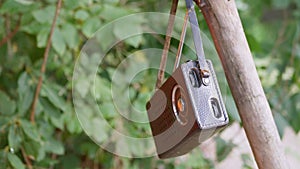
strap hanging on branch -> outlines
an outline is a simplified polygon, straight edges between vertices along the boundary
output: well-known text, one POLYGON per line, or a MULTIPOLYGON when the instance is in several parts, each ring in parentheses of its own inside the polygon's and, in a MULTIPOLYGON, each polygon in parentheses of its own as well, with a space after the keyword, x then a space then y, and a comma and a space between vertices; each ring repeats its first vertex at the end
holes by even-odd
MULTIPOLYGON (((184 19, 184 24, 182 29, 180 41, 177 53, 173 71, 177 68, 180 62, 181 55, 187 27, 187 17, 189 17, 190 22, 193 35, 194 44, 196 51, 197 57, 201 68, 204 69, 206 68, 206 64, 204 51, 201 37, 200 33, 200 29, 198 25, 198 22, 196 14, 194 8, 193 0, 186 0, 187 12, 184 19)), ((166 65, 168 53, 170 45, 172 31, 174 26, 175 18, 176 13, 178 5, 178 0, 173 0, 172 2, 172 6, 170 12, 169 20, 167 30, 164 46, 163 52, 161 58, 160 66, 159 71, 157 77, 156 85, 156 89, 158 89, 161 85, 164 79, 164 73, 166 65)))
POLYGON ((159 71, 157 77, 156 85, 156 89, 158 89, 161 85, 164 79, 164 73, 166 65, 167 58, 170 45, 172 31, 174 26, 175 18, 176 13, 178 5, 178 0, 173 0, 172 2, 172 6, 170 12, 169 20, 166 34, 164 46, 163 52, 161 58, 160 66, 159 71))
MULTIPOLYGON (((148 101, 146 106, 149 120, 158 155, 161 159, 176 157, 187 153, 207 139, 228 125, 229 120, 219 87, 215 72, 211 61, 205 59, 204 51, 196 14, 194 9, 193 0, 186 0, 186 4, 187 10, 181 34, 180 42, 177 53, 175 64, 175 70, 170 77, 166 80, 162 86, 158 85, 159 89, 154 94, 152 98, 148 101), (197 59, 186 62, 179 66, 180 58, 187 27, 188 18, 189 19, 193 36, 193 39, 196 51, 197 59)), ((166 55, 163 55, 162 61, 166 60, 166 55)), ((171 45, 167 41, 166 46, 171 45)), ((161 65, 165 66, 163 62, 161 65)))
POLYGON ((175 65, 174 63, 173 73, 176 69, 177 68, 178 68, 180 61, 182 53, 183 45, 185 39, 187 27, 188 13, 189 12, 186 12, 184 20, 184 24, 183 25, 180 39, 180 43, 179 43, 177 52, 176 56, 175 65))

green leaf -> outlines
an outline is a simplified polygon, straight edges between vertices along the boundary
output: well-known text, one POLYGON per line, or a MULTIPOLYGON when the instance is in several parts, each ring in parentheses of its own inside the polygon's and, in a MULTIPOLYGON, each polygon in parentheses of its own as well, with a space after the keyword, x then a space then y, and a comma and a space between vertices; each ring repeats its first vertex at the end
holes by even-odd
POLYGON ((19 148, 20 144, 22 141, 23 140, 20 132, 18 128, 15 127, 15 125, 11 125, 13 126, 10 126, 8 135, 8 139, 9 147, 14 148, 15 150, 19 148))
POLYGON ((36 126, 33 125, 33 124, 26 120, 21 120, 21 125, 23 130, 26 135, 29 138, 35 141, 40 141, 40 137, 38 132, 36 126))
POLYGON ((26 141, 28 142, 24 142, 24 147, 25 151, 27 154, 28 155, 32 158, 37 161, 40 161, 45 158, 46 153, 45 152, 44 146, 41 145, 41 143, 33 141, 26 141))
MULTIPOLYGON (((295 50, 295 54, 297 58, 299 58, 300 59, 300 44, 297 44, 295 45, 294 50, 295 50)), ((300 25, 300 24, 299 24, 300 25)), ((300 26, 299 27, 300 27, 300 26)), ((300 29, 300 28, 299 29, 300 29)))
POLYGON ((71 10, 79 7, 79 5, 81 1, 68 0, 64 0, 64 7, 67 9, 71 10))
POLYGON ((67 128, 69 132, 75 134, 76 133, 80 133, 82 130, 81 126, 77 118, 73 118, 73 121, 71 123, 67 123, 67 128))
POLYGON ((52 40, 52 45, 55 50, 59 55, 63 55, 66 49, 66 45, 62 32, 61 33, 60 28, 59 30, 58 28, 54 30, 52 40))
POLYGON ((134 47, 134 48, 138 48, 141 43, 142 43, 143 39, 142 35, 135 35, 137 36, 133 36, 125 40, 125 44, 126 43, 134 47))
POLYGON ((56 130, 51 123, 45 122, 39 124, 39 129, 38 127, 39 133, 40 133, 42 138, 44 139, 42 140, 46 140, 49 139, 53 137, 56 130))
POLYGON ((20 3, 16 2, 16 0, 11 0, 7 1, 4 1, 1 7, 0 13, 3 14, 13 14, 25 12, 30 9, 30 6, 28 5, 24 5, 20 3))
POLYGON ((62 27, 61 31, 64 37, 64 41, 67 43, 68 47, 72 49, 77 47, 80 41, 78 33, 76 28, 71 24, 64 24, 62 27))
POLYGON ((186 167, 193 168, 207 168, 203 166, 205 166, 205 160, 203 156, 202 155, 199 150, 194 150, 193 152, 192 150, 192 154, 189 157, 187 162, 186 167))
POLYGON ((99 149, 98 145, 93 142, 86 142, 82 144, 81 144, 79 149, 81 154, 87 154, 90 159, 94 159, 96 157, 97 153, 97 152, 99 149))
POLYGON ((252 165, 250 164, 253 164, 253 160, 252 160, 250 155, 248 154, 243 154, 242 153, 241 158, 243 162, 243 169, 252 169, 252 165))
POLYGON ((246 33, 247 40, 250 47, 251 51, 255 51, 257 52, 261 51, 261 46, 259 42, 258 42, 256 38, 255 40, 255 37, 251 34, 246 33))
POLYGON ((75 87, 77 91, 83 99, 88 93, 90 86, 90 82, 87 80, 83 78, 80 78, 80 80, 79 78, 75 84, 75 87))
POLYGON ((38 99, 36 107, 35 116, 38 117, 39 117, 41 113, 43 110, 43 108, 39 100, 40 99, 38 99))
POLYGON ((89 10, 91 13, 92 14, 98 16, 99 16, 101 11, 102 11, 103 5, 99 3, 97 4, 95 4, 89 8, 89 10))
POLYGON ((58 96, 58 92, 56 92, 56 91, 45 84, 42 87, 41 95, 47 97, 52 104, 58 108, 64 111, 66 107, 65 101, 61 98, 63 97, 58 96))
POLYGON ((5 125, 11 121, 11 117, 7 116, 9 117, 4 117, 0 118, 0 126, 3 126, 3 129, 5 125))
MULTIPOLYGON (((131 82, 130 80, 134 77, 135 77, 137 72, 141 72, 141 70, 144 70, 149 64, 144 52, 137 51, 131 56, 128 62, 128 68, 126 68, 125 78, 129 84, 131 82)), ((124 62, 125 64, 127 63, 125 62, 124 62)))
POLYGON ((44 146, 45 147, 45 151, 50 152, 48 153, 53 153, 59 155, 63 155, 65 151, 63 144, 59 141, 52 139, 48 139, 50 140, 47 140, 44 146))
POLYGON ((0 91, 0 115, 2 114, 7 115, 11 115, 15 112, 16 106, 16 105, 15 101, 11 100, 4 92, 0 91))
POLYGON ((125 19, 127 18, 118 21, 115 24, 113 31, 116 37, 117 37, 121 40, 125 40, 126 43, 134 47, 138 47, 141 44, 142 40, 142 36, 140 35, 142 32, 142 28, 143 18, 141 17, 135 17, 137 18, 125 19))
POLYGON ((60 161, 62 163, 62 167, 60 168, 71 169, 78 169, 82 167, 80 167, 81 161, 81 159, 80 159, 76 156, 73 154, 68 154, 70 155, 63 156, 60 161))
POLYGON ((140 93, 137 99, 133 102, 132 107, 135 109, 133 109, 131 114, 129 115, 134 116, 135 121, 136 120, 147 121, 148 118, 147 115, 145 104, 151 97, 152 96, 148 94, 150 93, 140 93))
POLYGON ((64 115, 64 119, 66 126, 67 130, 71 133, 73 134, 78 133, 80 133, 82 130, 81 126, 77 117, 75 113, 72 109, 71 107, 67 107, 69 108, 65 111, 64 115))
MULTIPOLYGON (((40 24, 39 22, 31 22, 27 25, 23 25, 25 26, 20 27, 20 31, 21 30, 27 33, 36 35, 37 34, 44 28, 46 24, 40 24)), ((47 27, 49 30, 50 33, 50 27, 48 26, 47 27)), ((47 24, 47 26, 48 25, 50 24, 47 24)))
POLYGON ((78 133, 80 133, 82 131, 81 128, 80 124, 78 120, 79 119, 73 118, 72 121, 67 123, 66 126, 69 132, 73 134, 78 133))
POLYGON ((42 28, 39 32, 37 36, 37 47, 42 48, 42 47, 46 47, 47 42, 49 33, 50 31, 50 27, 48 26, 46 26, 42 28))
POLYGON ((18 103, 18 113, 23 115, 29 108, 31 105, 34 95, 34 91, 31 86, 30 82, 30 78, 29 78, 27 73, 25 72, 23 73, 22 73, 18 80, 18 89, 17 89, 19 97, 18 100, 17 105, 18 103))
POLYGON ((85 10, 80 10, 76 11, 76 12, 74 16, 75 19, 82 20, 83 21, 89 18, 89 13, 85 10))
POLYGON ((54 117, 50 117, 50 120, 53 125, 58 128, 62 130, 64 129, 64 121, 63 117, 58 118, 54 117))
POLYGON ((224 160, 226 158, 236 145, 231 141, 227 142, 221 138, 219 137, 218 137, 214 140, 216 140, 217 148, 217 158, 218 162, 220 162, 224 160))
POLYGON ((240 117, 236 108, 235 102, 234 101, 232 95, 226 95, 225 99, 226 98, 225 100, 224 98, 225 102, 226 106, 225 106, 230 117, 229 119, 232 118, 232 120, 236 121, 240 123, 241 121, 240 117))
POLYGON ((88 37, 90 38, 100 27, 101 25, 100 19, 97 17, 92 17, 94 18, 90 18, 86 20, 82 27, 83 34, 88 37))
POLYGON ((106 126, 107 127, 105 123, 106 123, 105 121, 100 118, 94 118, 92 121, 92 126, 94 127, 93 132, 91 137, 98 143, 101 143, 108 138, 107 130, 106 126), (99 130, 100 129, 102 130, 99 130))
POLYGON ((52 23, 54 16, 55 10, 55 6, 49 6, 43 9, 40 9, 32 12, 33 16, 34 16, 35 20, 41 23, 52 23))
POLYGON ((113 103, 109 102, 106 102, 100 105, 99 106, 100 111, 104 118, 113 118, 117 116, 117 112, 115 108, 113 103))
POLYGON ((49 117, 53 117, 58 118, 61 116, 60 110, 58 109, 52 104, 51 103, 48 99, 44 98, 40 98, 40 102, 42 106, 44 111, 49 117))
POLYGON ((17 2, 24 5, 31 5, 33 2, 34 1, 28 0, 14 0, 17 2))
POLYGON ((289 126, 289 124, 285 118, 280 114, 279 113, 275 113, 274 115, 274 119, 279 133, 281 138, 283 137, 285 128, 289 126))
POLYGON ((56 127, 62 130, 64 129, 64 121, 61 111, 60 113, 60 109, 56 108, 47 98, 42 98, 41 96, 40 101, 44 111, 48 117, 49 117, 52 124, 56 127))
POLYGON ((97 77, 95 78, 95 82, 94 86, 96 87, 91 87, 91 91, 96 99, 103 101, 110 101, 112 98, 112 93, 110 85, 110 83, 106 80, 99 77, 97 77))
POLYGON ((12 166, 16 169, 25 169, 25 167, 23 163, 22 162, 19 157, 14 154, 10 153, 9 152, 7 156, 8 160, 12 166))
POLYGON ((95 34, 97 40, 104 51, 108 50, 109 47, 112 47, 113 43, 117 41, 115 36, 114 35, 113 31, 110 30, 113 30, 113 24, 107 24, 109 25, 104 25, 106 26, 95 34), (106 40, 103 40, 104 39, 106 40))
POLYGON ((114 20, 123 16, 128 15, 132 12, 130 11, 129 11, 123 8, 119 7, 106 4, 104 5, 103 6, 103 10, 100 15, 107 20, 110 21, 114 20))

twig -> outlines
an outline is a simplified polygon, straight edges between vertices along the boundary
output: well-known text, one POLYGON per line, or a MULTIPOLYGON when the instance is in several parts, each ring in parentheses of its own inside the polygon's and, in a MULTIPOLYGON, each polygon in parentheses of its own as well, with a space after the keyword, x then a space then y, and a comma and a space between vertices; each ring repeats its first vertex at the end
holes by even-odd
MULTIPOLYGON (((5 17, 5 23, 6 35, 9 35, 11 32, 11 22, 9 14, 6 14, 5 17)), ((6 42, 7 46, 7 54, 8 58, 11 58, 13 54, 12 55, 12 50, 11 39, 10 39, 6 42)))
POLYGON ((49 37, 48 38, 47 45, 44 53, 44 57, 42 65, 40 72, 41 72, 37 86, 35 93, 34 99, 32 104, 30 116, 30 120, 33 124, 35 121, 35 110, 38 99, 42 84, 43 77, 43 73, 44 75, 46 69, 46 65, 50 49, 51 45, 51 42, 52 38, 56 23, 57 18, 59 14, 61 8, 62 0, 58 0, 55 13, 52 24, 49 37))
POLYGON ((122 168, 122 161, 119 156, 115 156, 114 158, 114 162, 112 163, 114 163, 114 167, 112 168, 117 169, 122 168))
POLYGON ((24 158, 26 165, 29 169, 33 169, 32 166, 32 165, 29 158, 28 157, 28 156, 25 151, 23 147, 21 147, 21 151, 22 155, 24 158))
POLYGON ((8 42, 6 41, 9 41, 13 36, 14 38, 14 36, 18 31, 20 27, 21 23, 21 19, 22 17, 23 16, 19 15, 19 18, 16 26, 12 32, 9 32, 9 34, 7 34, 7 36, 2 39, 0 43, 0 47, 6 43, 8 42))

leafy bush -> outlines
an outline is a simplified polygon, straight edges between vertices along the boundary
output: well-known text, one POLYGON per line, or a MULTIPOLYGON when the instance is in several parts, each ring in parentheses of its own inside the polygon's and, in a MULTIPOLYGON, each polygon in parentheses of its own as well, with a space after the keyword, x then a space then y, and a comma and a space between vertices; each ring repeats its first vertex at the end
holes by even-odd
MULTIPOLYGON (((162 161, 154 157, 135 159, 118 157, 102 149, 89 138, 83 130, 74 109, 72 90, 72 80, 75 63, 79 56, 82 46, 93 36, 95 31, 117 18, 134 13, 146 11, 168 12, 170 6, 169 1, 99 0, 64 0, 62 8, 53 34, 46 72, 44 76, 40 73, 43 57, 56 7, 56 0, 35 1, 27 0, 0 0, 0 24, 4 25, 4 29, 0 29, 0 34, 3 38, 0 48, 0 163, 1 168, 144 168, 212 168, 214 163, 204 158, 199 149, 195 150, 183 160, 174 159, 162 161), (35 122, 30 121, 31 106, 33 101, 36 87, 40 74, 44 77, 42 87, 35 111, 35 122)), ((281 135, 285 126, 292 126, 295 131, 300 131, 300 82, 299 77, 300 69, 300 32, 300 4, 298 0, 288 0, 284 1, 276 0, 263 1, 237 0, 238 7, 248 40, 256 62, 258 71, 273 111, 278 128, 281 135)), ((79 95, 98 97, 99 106, 105 117, 111 125, 117 128, 121 124, 116 123, 118 116, 107 96, 112 74, 129 52, 136 51, 150 46, 162 49, 163 44, 158 42, 164 37, 145 34, 124 40, 109 51, 110 55, 100 67, 96 77, 97 92, 86 91, 85 87, 90 83, 83 81, 78 83, 79 95)), ((156 70, 149 70, 136 76, 129 87, 131 102, 138 110, 145 110, 144 105, 152 93, 156 74, 156 70)), ((134 21, 127 23, 127 27, 115 25, 101 40, 101 48, 106 49, 110 43, 110 39, 116 39, 131 31, 139 32, 146 20, 142 18, 139 22, 134 21)), ((149 137, 149 126, 137 124, 131 125, 125 120, 121 120, 123 124, 120 128, 124 127, 132 136, 141 137, 149 137)), ((226 142, 220 138, 216 138, 218 159, 223 161, 234 146, 231 142, 226 142)), ((137 154, 141 153, 138 146, 128 148, 129 153, 137 154)), ((240 119, 234 114, 233 102, 228 109, 235 121, 240 119)), ((93 64, 80 61, 85 71, 93 64)), ((184 14, 184 3, 180 1, 179 14, 184 14)), ((135 67, 128 63, 126 71, 135 71, 135 67)), ((201 23, 204 33, 209 34, 207 28, 201 23)), ((105 133, 101 133, 99 140, 105 140, 105 133)), ((174 41, 171 45, 176 48, 178 42, 174 41)), ((140 58, 146 53, 135 53, 140 58)), ((166 26, 157 27, 165 32, 166 26)), ((102 122, 97 121, 97 127, 101 126, 102 122)), ((103 129, 95 128, 96 133, 103 129)), ((189 51, 185 50, 184 54, 189 55, 189 51)), ((176 29, 180 31, 181 24, 176 29)), ((146 58, 145 64, 149 63, 146 58)), ((204 22, 201 16, 200 21, 204 22)))

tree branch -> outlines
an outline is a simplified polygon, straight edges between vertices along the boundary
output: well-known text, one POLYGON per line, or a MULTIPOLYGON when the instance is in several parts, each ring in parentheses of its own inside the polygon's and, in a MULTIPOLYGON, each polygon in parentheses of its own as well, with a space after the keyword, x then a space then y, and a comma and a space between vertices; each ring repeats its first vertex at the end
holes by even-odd
POLYGON ((217 51, 220 59, 230 88, 237 107, 249 142, 257 164, 259 168, 283 169, 288 168, 288 165, 285 158, 284 151, 272 114, 271 110, 261 84, 247 40, 241 22, 234 0, 197 0, 197 4, 201 9, 210 31, 217 51))
POLYGON ((19 18, 17 23, 16 26, 13 31, 8 34, 7 35, 7 36, 3 38, 0 42, 0 48, 2 46, 13 37, 14 37, 14 35, 18 32, 19 28, 20 28, 22 15, 19 15, 19 18))
POLYGON ((36 89, 34 98, 31 109, 30 118, 30 120, 33 124, 35 121, 35 110, 38 99, 42 84, 43 78, 43 74, 44 74, 46 69, 46 65, 50 49, 51 45, 51 42, 55 27, 57 18, 59 14, 61 8, 62 0, 58 0, 55 13, 52 24, 46 47, 44 54, 44 57, 40 72, 41 73, 39 79, 36 89))
POLYGON ((25 151, 23 147, 21 147, 21 151, 22 155, 24 158, 26 165, 28 168, 28 169, 32 169, 32 165, 29 158, 28 157, 28 156, 25 151))

